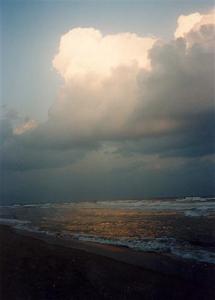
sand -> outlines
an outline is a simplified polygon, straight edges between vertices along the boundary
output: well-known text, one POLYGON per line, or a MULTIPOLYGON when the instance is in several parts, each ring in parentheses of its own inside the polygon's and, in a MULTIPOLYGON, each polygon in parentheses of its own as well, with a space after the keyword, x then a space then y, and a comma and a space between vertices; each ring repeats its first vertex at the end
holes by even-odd
POLYGON ((154 299, 175 299, 215 299, 215 271, 213 265, 201 264, 194 264, 155 254, 142 254, 122 248, 88 244, 67 242, 54 238, 46 238, 16 231, 6 226, 0 226, 0 268, 1 272, 0 285, 1 300, 28 299, 46 300, 57 299, 63 300, 72 299, 154 299))

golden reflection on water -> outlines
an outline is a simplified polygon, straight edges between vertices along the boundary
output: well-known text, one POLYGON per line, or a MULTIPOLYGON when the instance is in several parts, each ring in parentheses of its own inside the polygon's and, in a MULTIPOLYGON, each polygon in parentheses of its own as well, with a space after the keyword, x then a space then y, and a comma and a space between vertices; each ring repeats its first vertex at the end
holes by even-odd
POLYGON ((150 237, 152 238, 161 236, 163 233, 167 234, 171 229, 170 219, 177 218, 177 214, 173 212, 159 213, 161 212, 147 212, 127 210, 113 209, 101 208, 97 209, 93 208, 82 208, 80 209, 74 209, 65 211, 62 215, 58 215, 52 218, 44 219, 42 224, 44 228, 54 225, 61 229, 74 233, 89 234, 101 236, 109 238, 130 237, 135 237, 139 238, 144 237, 150 237))
POLYGON ((213 213, 206 217, 189 218, 184 215, 183 211, 147 211, 127 209, 86 207, 80 207, 68 205, 55 205, 47 208, 33 207, 16 207, 16 209, 11 209, 6 207, 1 209, 0 213, 2 217, 8 218, 12 218, 20 220, 30 220, 33 226, 39 227, 41 229, 60 233, 65 231, 74 234, 88 234, 115 239, 123 237, 141 238, 174 237, 180 240, 184 240, 214 244, 215 247, 215 214, 213 213))

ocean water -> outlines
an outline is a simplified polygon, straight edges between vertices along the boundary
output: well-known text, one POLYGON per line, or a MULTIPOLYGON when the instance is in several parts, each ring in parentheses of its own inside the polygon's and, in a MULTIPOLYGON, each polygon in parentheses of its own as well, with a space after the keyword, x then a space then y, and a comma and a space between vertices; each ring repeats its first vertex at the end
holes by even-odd
POLYGON ((190 197, 192 198, 174 199, 133 200, 103 201, 55 204, 22 205, 4 206, 0 207, 0 224, 6 224, 14 227, 18 230, 25 230, 47 234, 54 235, 62 239, 69 239, 127 247, 134 251, 153 252, 159 253, 163 255, 168 255, 175 256, 181 259, 192 260, 197 262, 215 264, 215 198, 208 198, 190 197))

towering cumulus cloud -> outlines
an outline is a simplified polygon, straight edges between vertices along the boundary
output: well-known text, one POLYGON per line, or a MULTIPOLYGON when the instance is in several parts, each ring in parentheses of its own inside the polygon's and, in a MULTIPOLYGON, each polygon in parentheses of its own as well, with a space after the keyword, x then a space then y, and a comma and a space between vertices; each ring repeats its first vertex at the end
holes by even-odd
POLYGON ((192 128, 198 125, 198 114, 209 112, 213 105, 213 37, 214 31, 213 14, 203 15, 195 13, 187 16, 180 16, 178 20, 178 26, 175 33, 175 40, 168 43, 164 43, 155 38, 147 38, 128 33, 102 36, 99 30, 91 28, 76 28, 63 35, 60 42, 59 51, 53 61, 53 65, 65 80, 65 85, 61 92, 61 97, 53 106, 50 112, 50 119, 58 119, 60 125, 70 128, 72 139, 87 138, 91 137, 97 140, 123 138, 133 139, 153 135, 167 134, 171 132, 192 128), (190 113, 194 119, 190 125, 190 113))
POLYGON ((184 37, 186 37, 187 34, 192 31, 197 31, 201 30, 201 27, 206 25, 209 26, 214 25, 215 20, 214 19, 214 11, 211 12, 211 13, 204 15, 201 14, 197 12, 189 15, 182 15, 178 18, 177 25, 178 25, 175 32, 175 38, 184 37))
POLYGON ((131 33, 125 33, 103 36, 100 31, 93 28, 76 28, 63 35, 60 42, 59 51, 53 61, 53 65, 65 80, 65 84, 60 98, 56 104, 52 107, 50 114, 51 118, 57 118, 63 126, 65 125, 72 129, 72 139, 92 136, 95 138, 112 138, 112 135, 119 134, 125 134, 127 123, 129 118, 135 109, 138 95, 138 74, 141 69, 150 70, 150 66, 149 51, 157 40, 155 38, 141 37, 131 33))
POLYGON ((103 36, 101 32, 94 28, 75 28, 62 36, 60 42, 59 51, 53 61, 53 65, 66 81, 75 80, 82 80, 90 75, 93 76, 93 80, 101 81, 106 77, 111 75, 113 70, 120 66, 130 67, 136 65, 136 66, 149 69, 150 67, 150 62, 148 56, 148 50, 151 49, 156 40, 155 38, 145 37, 141 37, 133 33, 123 33, 103 36))
POLYGON ((214 149, 214 30, 214 12, 203 15, 197 12, 186 16, 182 15, 178 19, 173 41, 166 42, 154 37, 143 37, 131 32, 104 35, 96 28, 73 28, 61 37, 58 51, 53 59, 53 65, 64 81, 57 100, 50 109, 47 122, 39 124, 29 122, 23 126, 18 127, 12 131, 5 121, 4 142, 2 147, 3 167, 7 170, 24 170, 45 168, 50 169, 56 169, 70 166, 72 174, 85 170, 91 159, 98 174, 101 169, 105 170, 105 156, 109 171, 114 169, 116 174, 122 170, 122 166, 131 172, 134 177, 144 176, 159 169, 163 175, 171 165, 176 169, 188 166, 191 168, 195 164, 204 171, 205 164, 212 164, 214 149), (143 167, 133 174, 136 165, 143 167), (148 159, 150 165, 145 165, 148 159))

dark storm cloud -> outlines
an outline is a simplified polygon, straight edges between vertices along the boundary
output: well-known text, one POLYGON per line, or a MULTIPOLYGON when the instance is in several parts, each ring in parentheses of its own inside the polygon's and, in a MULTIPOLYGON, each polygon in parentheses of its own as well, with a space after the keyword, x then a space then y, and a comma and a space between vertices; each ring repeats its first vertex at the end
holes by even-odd
POLYGON ((3 144, 5 140, 6 140, 13 135, 13 130, 12 125, 9 119, 0 119, 0 143, 3 144))
POLYGON ((158 154, 162 157, 174 156, 177 157, 194 157, 208 155, 213 154, 215 150, 215 134, 214 130, 215 126, 215 119, 214 112, 210 110, 210 112, 191 118, 189 124, 173 134, 171 133, 164 135, 166 136, 146 137, 143 139, 138 139, 135 141, 128 140, 123 143, 118 143, 118 152, 124 155, 132 155, 135 153, 150 154, 158 154))
MULTIPOLYGON (((85 124, 82 124, 86 134, 79 134, 78 124, 74 123, 72 117, 74 113, 68 99, 56 111, 55 104, 47 122, 40 124, 36 127, 19 135, 14 135, 12 129, 11 118, 9 114, 2 120, 1 133, 3 143, 1 148, 2 168, 18 170, 59 167, 72 163, 84 156, 86 152, 98 148, 99 144, 106 140, 118 141, 122 153, 128 152, 157 153, 163 156, 201 156, 210 154, 214 152, 214 81, 213 48, 205 48, 205 44, 197 43, 187 50, 184 38, 165 44, 156 44, 151 51, 152 71, 139 70, 138 75, 138 99, 136 107, 129 116, 123 126, 117 130, 117 123, 112 127, 111 118, 102 120, 107 126, 97 121, 91 129, 89 124, 89 131, 85 130, 85 124)), ((123 76, 123 73, 117 71, 117 75, 123 76)))
MULTIPOLYGON (((12 143, 14 148, 15 144, 21 147, 44 149, 55 149, 59 151, 64 149, 89 147, 97 142, 101 142, 107 140, 121 140, 126 139, 130 140, 141 139, 145 137, 149 138, 155 136, 160 139, 162 149, 162 138, 170 140, 172 135, 173 140, 178 138, 180 142, 175 144, 180 148, 180 143, 189 147, 188 142, 192 145, 203 144, 206 146, 206 153, 209 151, 208 146, 208 142, 213 143, 214 111, 214 82, 213 49, 205 49, 204 45, 196 44, 187 50, 184 39, 179 39, 167 44, 159 45, 155 45, 151 51, 152 71, 144 71, 140 70, 138 73, 138 100, 135 108, 123 123, 124 125, 117 130, 117 123, 112 127, 110 111, 110 119, 99 120, 85 128, 86 124, 80 124, 73 121, 74 113, 79 113, 80 108, 76 107, 78 111, 72 111, 73 107, 73 101, 69 102, 67 98, 65 102, 58 109, 59 104, 54 105, 48 121, 42 124, 33 130, 28 131, 18 136, 14 136, 12 143), (82 135, 78 129, 82 126, 82 135), (107 126, 103 125, 107 122, 107 126)), ((8 118, 4 120, 3 133, 4 138, 7 131, 11 134, 11 130, 8 118)), ((117 71, 117 76, 123 76, 123 73, 117 71)), ((156 147, 159 152, 159 143, 156 147)), ((134 70, 126 69, 127 72, 134 70)), ((85 93, 83 97, 88 97, 85 93)))
POLYGON ((59 137, 57 141, 52 137, 50 135, 50 130, 46 135, 38 133, 39 129, 34 129, 20 135, 13 135, 12 126, 9 120, 4 120, 1 132, 1 137, 2 143, 0 147, 0 156, 2 172, 7 171, 21 171, 37 169, 58 168, 68 165, 79 159, 81 159, 86 152, 96 148, 95 144, 92 145, 88 143, 77 144, 73 145, 66 140, 60 140, 59 137))
POLYGON ((203 25, 198 32, 190 32, 187 38, 182 38, 166 43, 156 43, 150 53, 152 69, 147 71, 136 66, 121 66, 112 70, 111 76, 98 87, 87 83, 86 78, 82 83, 67 82, 62 89, 62 94, 58 101, 51 107, 47 122, 36 124, 26 119, 21 127, 14 126, 15 114, 6 114, 1 121, 0 139, 1 143, 0 151, 2 186, 2 199, 21 199, 25 202, 29 199, 45 201, 57 200, 60 196, 65 200, 99 197, 122 197, 120 190, 127 196, 140 197, 145 190, 145 195, 153 194, 155 190, 160 194, 166 189, 166 194, 189 193, 194 190, 201 194, 213 191, 214 149, 214 127, 215 123, 214 104, 214 49, 212 41, 212 25, 203 25), (113 152, 105 154, 101 149, 106 143, 114 147, 113 152), (89 168, 95 169, 94 174, 89 168))

